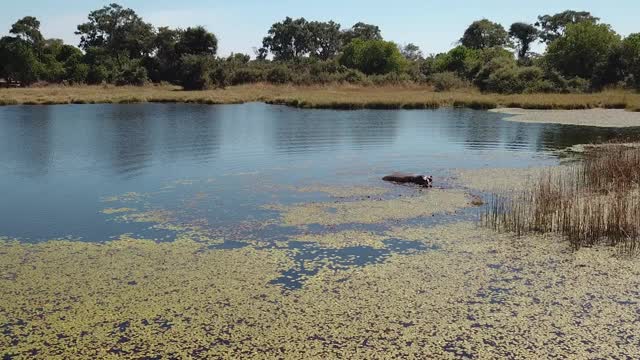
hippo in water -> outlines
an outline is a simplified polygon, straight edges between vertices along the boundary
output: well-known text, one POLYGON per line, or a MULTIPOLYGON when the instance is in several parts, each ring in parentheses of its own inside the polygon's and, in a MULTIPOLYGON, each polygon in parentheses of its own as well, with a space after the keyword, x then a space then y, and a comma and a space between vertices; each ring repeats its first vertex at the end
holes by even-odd
POLYGON ((399 183, 411 183, 423 186, 429 188, 433 187, 433 180, 432 176, 419 175, 402 173, 394 173, 382 179, 385 181, 399 183))

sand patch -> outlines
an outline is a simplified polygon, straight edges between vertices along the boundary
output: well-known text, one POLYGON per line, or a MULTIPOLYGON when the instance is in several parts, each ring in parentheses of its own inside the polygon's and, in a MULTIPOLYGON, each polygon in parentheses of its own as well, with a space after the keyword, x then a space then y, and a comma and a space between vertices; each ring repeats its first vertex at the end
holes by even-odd
POLYGON ((619 109, 599 109, 577 110, 536 110, 509 108, 492 109, 489 111, 508 115, 503 120, 518 122, 571 125, 620 128, 625 127, 640 127, 640 112, 632 112, 619 109))

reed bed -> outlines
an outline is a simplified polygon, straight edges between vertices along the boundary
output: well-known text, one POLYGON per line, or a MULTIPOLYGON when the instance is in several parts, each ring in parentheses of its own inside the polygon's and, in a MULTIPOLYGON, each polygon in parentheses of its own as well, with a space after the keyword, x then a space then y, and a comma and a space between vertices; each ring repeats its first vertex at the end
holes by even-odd
POLYGON ((519 236, 532 233, 553 233, 560 234, 568 240, 574 249, 602 244, 617 246, 625 253, 636 254, 640 249, 640 150, 616 145, 606 145, 595 149, 586 154, 582 162, 570 167, 546 172, 526 190, 513 194, 492 194, 481 220, 483 225, 498 231, 512 232, 519 236))
POLYGON ((151 102, 174 103, 226 104, 259 101, 303 108, 345 109, 433 109, 443 107, 456 107, 478 109, 489 109, 503 107, 514 107, 528 109, 560 109, 564 110, 602 108, 622 108, 634 111, 640 111, 640 94, 621 90, 609 90, 597 93, 585 94, 523 94, 513 95, 485 94, 473 89, 462 89, 451 92, 437 92, 427 85, 410 84, 406 85, 366 86, 339 84, 308 86, 278 85, 259 83, 204 91, 183 91, 180 87, 168 85, 152 85, 139 87, 129 86, 118 87, 109 85, 101 86, 52 86, 28 88, 0 89, 0 105, 32 104, 36 105, 49 104, 139 103, 151 102))

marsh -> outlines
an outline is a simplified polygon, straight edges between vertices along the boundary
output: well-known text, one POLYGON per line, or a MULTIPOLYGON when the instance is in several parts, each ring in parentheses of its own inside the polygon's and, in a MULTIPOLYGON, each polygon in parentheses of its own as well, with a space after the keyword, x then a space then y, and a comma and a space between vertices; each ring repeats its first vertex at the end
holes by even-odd
POLYGON ((572 355, 637 356, 637 313, 638 262, 615 258, 611 249, 582 249, 576 253, 561 239, 550 237, 517 239, 477 227, 478 199, 486 195, 486 178, 504 174, 516 183, 535 168, 558 165, 562 148, 640 134, 637 128, 603 128, 504 121, 505 114, 466 109, 337 111, 301 109, 255 103, 235 105, 157 104, 20 106, 0 107, 0 328, 0 354, 8 358, 30 356, 94 357, 127 356, 249 357, 264 354, 289 357, 373 357, 381 352, 398 357, 426 354, 439 357, 481 352, 497 357, 514 355, 555 356, 597 337, 599 343, 579 347, 572 355), (383 176, 397 170, 420 173, 427 169, 438 181, 436 189, 398 186, 381 181, 383 176), (515 347, 493 342, 502 337, 515 347), (597 325, 577 327, 574 320, 597 325), (282 335, 291 340, 282 346, 282 335))

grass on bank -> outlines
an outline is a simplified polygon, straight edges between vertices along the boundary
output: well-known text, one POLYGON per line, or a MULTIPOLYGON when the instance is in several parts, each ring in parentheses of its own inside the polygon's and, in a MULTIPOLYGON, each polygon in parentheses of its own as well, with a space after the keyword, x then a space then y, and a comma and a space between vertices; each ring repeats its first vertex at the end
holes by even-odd
POLYGON ((304 108, 353 109, 432 109, 442 107, 460 107, 478 109, 489 109, 501 107, 510 107, 530 109, 571 109, 614 108, 640 111, 640 94, 621 90, 613 90, 589 94, 523 94, 513 95, 483 94, 475 90, 468 89, 451 92, 436 92, 429 86, 396 86, 368 87, 348 85, 308 86, 297 86, 261 84, 252 84, 205 91, 183 91, 180 87, 165 85, 136 87, 130 86, 117 87, 113 86, 56 86, 10 89, 0 89, 0 105, 15 105, 19 104, 32 105, 118 103, 138 103, 151 102, 174 103, 227 104, 258 101, 304 108))
POLYGON ((620 145, 608 144, 587 152, 582 162, 567 169, 547 172, 530 188, 514 196, 494 195, 490 201, 483 217, 483 224, 498 231, 513 232, 520 236, 530 233, 558 233, 563 235, 575 249, 601 244, 620 246, 625 253, 634 254, 640 250, 640 148, 631 148, 620 145))

